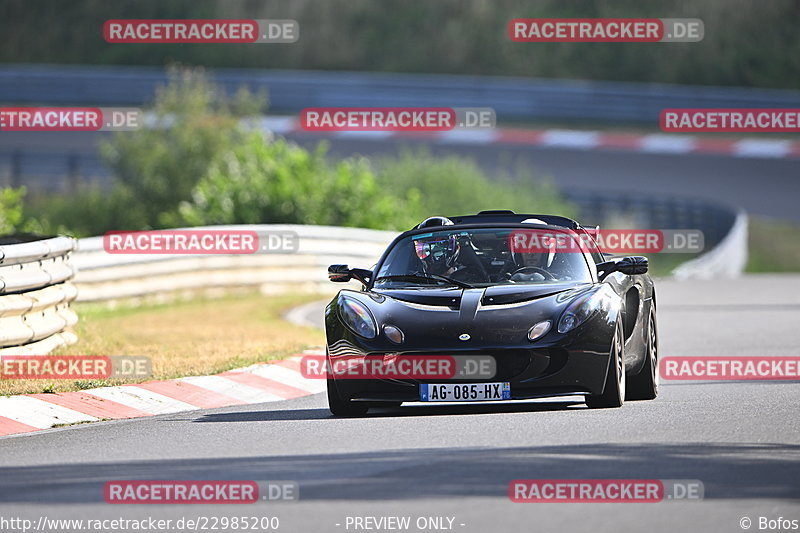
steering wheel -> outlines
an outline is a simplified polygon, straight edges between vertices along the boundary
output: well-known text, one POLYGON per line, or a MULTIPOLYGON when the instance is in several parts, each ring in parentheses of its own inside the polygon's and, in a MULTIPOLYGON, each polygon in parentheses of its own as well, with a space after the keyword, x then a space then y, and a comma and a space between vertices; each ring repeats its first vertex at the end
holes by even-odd
POLYGON ((530 266, 526 266, 518 269, 511 274, 512 279, 515 274, 523 274, 527 272, 525 271, 530 271, 541 274, 547 280, 558 280, 553 274, 546 270, 538 267, 530 266))

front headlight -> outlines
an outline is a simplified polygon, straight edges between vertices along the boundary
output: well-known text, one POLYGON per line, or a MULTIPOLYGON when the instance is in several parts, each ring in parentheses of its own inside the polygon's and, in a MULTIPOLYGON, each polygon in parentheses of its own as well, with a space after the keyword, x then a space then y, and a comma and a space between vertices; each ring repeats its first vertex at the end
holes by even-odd
POLYGON ((342 321, 352 332, 362 337, 369 339, 375 338, 377 334, 377 326, 375 321, 371 314, 365 305, 351 298, 341 297, 339 300, 339 314, 342 321))
POLYGON ((619 299, 609 285, 603 284, 597 289, 579 297, 566 308, 561 317, 558 324, 558 332, 564 334, 579 326, 596 313, 600 311, 608 311, 619 305, 619 299))

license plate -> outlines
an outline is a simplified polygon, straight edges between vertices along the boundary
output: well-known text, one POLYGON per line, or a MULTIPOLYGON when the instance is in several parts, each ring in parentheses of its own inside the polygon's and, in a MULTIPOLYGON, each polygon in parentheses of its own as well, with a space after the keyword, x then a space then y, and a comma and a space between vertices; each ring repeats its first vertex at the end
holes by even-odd
POLYGON ((429 402, 485 401, 498 400, 510 400, 510 382, 500 382, 498 383, 464 384, 446 383, 448 384, 420 384, 420 401, 429 402))

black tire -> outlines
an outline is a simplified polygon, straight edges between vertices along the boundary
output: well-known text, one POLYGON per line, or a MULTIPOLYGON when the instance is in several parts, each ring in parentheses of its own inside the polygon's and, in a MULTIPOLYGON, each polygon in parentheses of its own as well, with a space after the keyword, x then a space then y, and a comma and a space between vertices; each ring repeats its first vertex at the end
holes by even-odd
POLYGON ((354 402, 349 400, 345 400, 340 397, 335 384, 335 380, 331 379, 327 379, 327 393, 329 408, 332 414, 336 416, 350 417, 363 415, 368 412, 369 406, 366 402, 354 402))
POLYGON ((626 382, 626 378, 624 352, 624 340, 621 322, 618 320, 611 348, 610 359, 603 393, 599 395, 587 395, 584 400, 589 408, 617 408, 622 406, 625 398, 626 382))
POLYGON ((650 400, 655 399, 658 395, 659 379, 658 360, 658 338, 655 314, 655 310, 651 308, 648 326, 647 337, 647 350, 645 362, 640 372, 636 375, 629 378, 626 400, 650 400))

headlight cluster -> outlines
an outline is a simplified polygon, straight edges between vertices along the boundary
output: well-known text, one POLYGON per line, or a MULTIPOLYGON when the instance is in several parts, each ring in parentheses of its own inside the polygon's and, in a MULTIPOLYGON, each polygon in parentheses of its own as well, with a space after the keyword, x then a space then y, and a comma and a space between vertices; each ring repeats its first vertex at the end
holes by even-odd
POLYGON ((351 331, 360 336, 369 339, 375 338, 377 334, 377 325, 369 310, 361 303, 352 298, 341 297, 339 300, 339 312, 341 320, 351 331))
POLYGON ((619 299, 610 286, 606 284, 602 284, 599 288, 579 297, 567 307, 560 318, 557 329, 559 333, 563 334, 568 332, 582 324, 597 312, 610 310, 619 305, 619 299))
MULTIPOLYGON (((339 316, 346 327, 356 334, 367 339, 372 339, 376 337, 378 333, 378 326, 372 314, 366 306, 355 299, 342 296, 338 300, 339 316)), ((393 325, 385 324, 382 329, 384 334, 389 340, 395 344, 402 344, 404 341, 404 334, 399 328, 393 325)))

